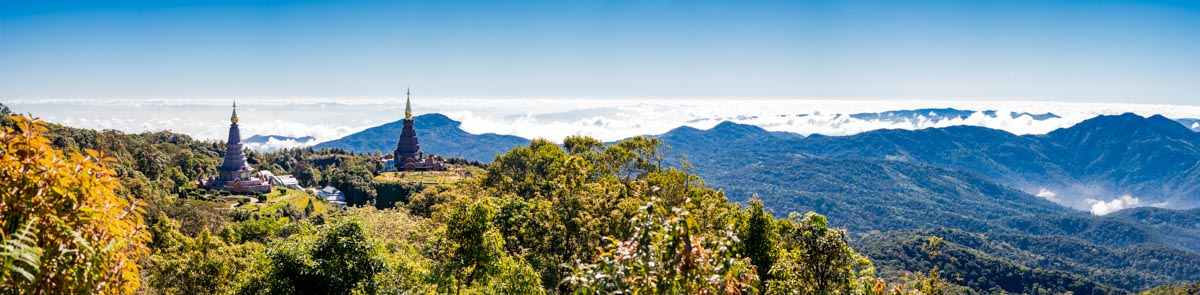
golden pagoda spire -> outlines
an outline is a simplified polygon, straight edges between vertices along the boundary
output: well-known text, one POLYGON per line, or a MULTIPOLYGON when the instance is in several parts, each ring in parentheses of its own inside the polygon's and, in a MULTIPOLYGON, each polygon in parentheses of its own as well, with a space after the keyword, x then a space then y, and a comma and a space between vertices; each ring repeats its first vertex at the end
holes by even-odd
POLYGON ((236 112, 236 101, 234 101, 233 106, 233 111, 231 119, 231 121, 233 124, 237 124, 238 122, 238 118, 236 112))
POLYGON ((411 98, 411 89, 407 89, 406 92, 406 100, 405 119, 408 120, 412 120, 411 98))

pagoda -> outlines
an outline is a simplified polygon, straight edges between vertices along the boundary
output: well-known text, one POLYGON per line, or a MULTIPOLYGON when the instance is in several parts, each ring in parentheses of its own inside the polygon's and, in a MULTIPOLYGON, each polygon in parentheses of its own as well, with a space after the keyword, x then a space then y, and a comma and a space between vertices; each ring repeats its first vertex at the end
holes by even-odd
POLYGON ((406 100, 405 117, 402 121, 403 126, 395 152, 394 162, 397 170, 408 171, 444 170, 444 164, 440 161, 432 157, 424 157, 423 153, 420 147, 414 125, 414 120, 412 115, 411 100, 411 90, 406 91, 406 100))
POLYGON ((267 193, 273 190, 268 180, 254 173, 254 169, 248 165, 241 138, 235 102, 233 106, 233 110, 223 163, 217 167, 218 173, 217 177, 211 181, 209 187, 215 189, 221 189, 237 193, 260 192, 267 193))

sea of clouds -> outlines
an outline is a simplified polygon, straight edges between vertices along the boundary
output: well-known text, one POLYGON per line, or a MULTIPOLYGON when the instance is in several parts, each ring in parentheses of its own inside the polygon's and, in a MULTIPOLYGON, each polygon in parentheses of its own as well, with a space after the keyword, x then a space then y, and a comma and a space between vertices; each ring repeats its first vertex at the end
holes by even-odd
MULTIPOLYGON (((1017 134, 1043 134, 1100 115, 1130 112, 1145 116, 1160 114, 1173 119, 1200 118, 1200 106, 1185 106, 1115 103, 1073 103, 1012 101, 828 100, 725 100, 535 99, 419 99, 414 100, 415 114, 440 113, 461 122, 464 130, 474 133, 492 133, 558 140, 570 135, 586 135, 605 140, 616 140, 644 134, 660 134, 680 126, 708 129, 723 121, 755 125, 771 131, 784 131, 802 134, 847 135, 878 129, 915 129, 961 125, 979 126, 1003 130, 1017 134), (994 110, 994 115, 976 112, 964 118, 956 117, 917 116, 913 118, 860 118, 850 114, 930 109, 950 108, 977 111, 994 110), (1034 118, 1047 112, 1058 116, 1051 118, 1034 118)), ((227 134, 232 101, 211 99, 171 100, 63 100, 18 100, 2 102, 20 113, 31 113, 45 120, 76 127, 134 132, 166 130, 187 134, 199 139, 223 140, 227 134)), ((312 136, 317 140, 293 145, 308 145, 336 139, 367 128, 402 119, 404 108, 404 99, 264 99, 239 101, 238 111, 243 137, 253 135, 312 136)), ((275 140, 271 146, 290 145, 287 141, 275 140)))
MULTIPOLYGON (((648 134, 660 134, 681 126, 708 129, 723 121, 754 125, 773 131, 784 131, 802 134, 847 135, 878 129, 916 129, 962 125, 980 126, 1021 134, 1043 134, 1097 116, 1130 112, 1145 116, 1159 114, 1174 119, 1200 118, 1200 107, 1149 104, 1004 101, 846 100, 691 100, 672 99, 650 100, 608 99, 492 99, 418 98, 413 101, 415 114, 440 113, 462 123, 461 128, 472 133, 492 133, 559 140, 571 135, 586 135, 608 141, 648 134), (851 115, 881 113, 890 111, 947 108, 978 111, 965 116, 939 116, 935 113, 890 118, 851 115)), ((223 140, 227 137, 232 101, 223 99, 161 100, 16 100, 0 102, 21 113, 30 113, 45 120, 81 128, 118 130, 131 133, 164 130, 182 133, 204 140, 223 140)), ((237 101, 242 137, 254 135, 311 136, 316 139, 305 142, 272 139, 247 146, 260 150, 304 146, 337 139, 356 132, 403 118, 404 103, 402 99, 270 99, 237 101)), ((1090 199, 1073 206, 1100 215, 1128 207, 1148 205, 1131 195, 1106 199, 1090 199)), ((1054 192, 1046 191, 1036 195, 1061 203, 1054 192)), ((1181 120, 1194 124, 1193 129, 1200 129, 1200 120, 1181 120)))

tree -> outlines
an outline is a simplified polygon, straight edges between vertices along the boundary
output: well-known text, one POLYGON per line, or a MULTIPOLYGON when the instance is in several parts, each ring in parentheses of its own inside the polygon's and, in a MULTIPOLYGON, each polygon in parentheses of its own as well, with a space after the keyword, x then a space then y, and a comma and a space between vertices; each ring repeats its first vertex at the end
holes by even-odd
POLYGON ((262 252, 262 244, 252 243, 230 245, 210 234, 207 230, 203 230, 195 239, 182 235, 179 231, 179 224, 164 215, 159 214, 157 223, 150 229, 154 234, 153 253, 146 266, 147 293, 154 294, 224 294, 233 291, 238 277, 251 266, 254 258, 262 252))
POLYGON ((574 135, 576 136, 569 136, 563 140, 563 146, 569 154, 584 155, 597 154, 603 151, 605 145, 601 141, 590 137, 574 135))
POLYGON ((636 137, 619 142, 614 146, 609 147, 605 151, 605 156, 608 168, 612 172, 624 178, 628 178, 645 176, 647 173, 661 170, 665 151, 662 147, 663 143, 659 139, 640 136, 636 137))
POLYGON ((135 156, 138 171, 144 173, 147 178, 151 180, 156 180, 164 172, 167 162, 167 158, 163 153, 153 146, 150 146, 145 148, 137 150, 135 156))
POLYGON ((733 294, 754 293, 758 277, 749 260, 738 255, 737 237, 729 230, 706 236, 700 234, 700 229, 692 219, 688 211, 677 207, 665 208, 655 202, 651 202, 639 209, 639 214, 630 221, 635 224, 635 233, 627 240, 611 239, 595 263, 578 265, 573 276, 566 281, 575 286, 578 294, 733 294))
POLYGON ((305 187, 312 187, 321 182, 321 176, 319 171, 315 169, 307 162, 301 162, 291 167, 290 173, 300 182, 300 184, 305 187))
POLYGON ((354 165, 348 164, 347 169, 332 168, 325 179, 328 184, 337 188, 343 192, 348 203, 352 205, 362 205, 370 203, 376 199, 377 193, 372 184, 374 176, 371 171, 362 165, 354 165))
MULTIPOLYGON (((944 287, 945 282, 941 279, 938 265, 934 265, 929 272, 925 279, 921 280, 920 285, 920 290, 924 293, 930 295, 939 295, 946 294, 946 291, 944 287)), ((943 239, 935 236, 934 237, 930 237, 924 247, 925 251, 929 253, 929 259, 931 263, 936 263, 936 259, 940 252, 943 245, 943 239)))
POLYGON ((225 228, 229 231, 226 241, 234 243, 252 241, 262 243, 268 243, 282 231, 287 222, 287 218, 264 217, 261 218, 243 221, 231 224, 225 228))
POLYGON ((486 187, 492 188, 501 194, 510 193, 529 198, 550 198, 562 181, 558 181, 557 177, 564 175, 563 163, 566 155, 558 145, 545 139, 538 139, 531 142, 529 146, 518 147, 500 156, 487 168, 487 173, 483 181, 486 187))
POLYGON ((12 112, 10 108, 1 103, 0 104, 0 128, 9 127, 14 127, 14 121, 11 117, 12 112))
POLYGON ((773 280, 767 281, 767 294, 809 294, 860 293, 872 289, 875 282, 873 277, 874 269, 870 261, 850 248, 845 239, 845 230, 827 227, 827 221, 824 216, 810 212, 803 215, 793 213, 777 225, 781 238, 778 247, 779 257, 770 270, 773 280))
POLYGON ((321 225, 316 232, 294 236, 268 249, 264 276, 243 287, 241 293, 256 294, 346 294, 359 293, 374 294, 377 288, 375 276, 384 270, 384 259, 380 252, 381 248, 377 241, 368 235, 360 221, 352 217, 334 219, 330 224, 321 225))
POLYGON ((776 248, 779 236, 775 226, 775 218, 765 210, 761 201, 756 197, 751 199, 745 215, 741 220, 742 224, 738 237, 745 244, 741 249, 742 256, 749 257, 763 281, 772 279, 769 274, 778 254, 776 248))
POLYGON ((438 230, 438 238, 433 247, 434 255, 440 263, 434 267, 434 280, 440 293, 517 294, 544 294, 538 274, 526 262, 509 256, 504 251, 504 239, 492 224, 495 210, 489 198, 485 197, 479 200, 461 200, 449 213, 442 218, 446 225, 438 230))
POLYGON ((188 189, 196 188, 195 182, 191 180, 177 167, 172 167, 166 171, 166 179, 170 179, 172 184, 171 189, 173 192, 180 193, 188 189))
POLYGON ((5 127, 0 137, 0 181, 5 187, 0 192, 0 240, 7 241, 18 237, 43 251, 36 267, 21 267, 28 275, 13 275, 22 273, 7 267, 0 276, 0 293, 51 294, 78 293, 133 293, 138 289, 140 267, 136 262, 148 253, 149 235, 143 223, 143 202, 115 194, 122 188, 114 177, 116 173, 105 164, 114 160, 100 152, 88 149, 85 155, 78 153, 65 154, 51 147, 50 141, 41 134, 47 131, 45 122, 30 117, 12 116, 18 128, 5 127))

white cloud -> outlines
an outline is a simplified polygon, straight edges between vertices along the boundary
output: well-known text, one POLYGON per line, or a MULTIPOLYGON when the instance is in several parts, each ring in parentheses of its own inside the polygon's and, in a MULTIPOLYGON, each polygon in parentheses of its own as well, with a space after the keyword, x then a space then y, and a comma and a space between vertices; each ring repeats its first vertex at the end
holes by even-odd
POLYGON ((1057 193, 1056 193, 1045 188, 1041 188, 1036 194, 1037 197, 1040 197, 1056 203, 1062 203, 1060 202, 1062 201, 1057 198, 1057 193))
POLYGON ((266 142, 262 143, 245 143, 245 147, 255 150, 268 152, 286 148, 293 148, 313 145, 313 140, 305 141, 301 141, 293 139, 281 140, 273 138, 268 138, 266 142))
MULTIPOLYGON (((604 140, 616 140, 642 134, 660 134, 680 126, 708 129, 723 121, 755 125, 771 131, 785 131, 803 134, 846 135, 880 129, 916 129, 962 125, 979 126, 1003 130, 1017 134, 1043 134, 1058 128, 1067 127, 1097 115, 1133 112, 1144 116, 1159 114, 1174 118, 1200 118, 1200 107, 1109 103, 922 101, 754 100, 662 100, 596 99, 578 100, 556 99, 450 99, 413 97, 414 110, 419 114, 440 113, 461 122, 464 130, 474 133, 493 133, 558 140, 570 135, 588 135, 604 140), (919 109, 923 108, 953 108, 961 110, 995 110, 997 115, 991 116, 978 112, 966 117, 936 118, 925 115, 906 120, 859 119, 848 114, 919 109), (1053 113, 1061 117, 1037 120, 1027 115, 1012 118, 1011 113, 1053 113)), ((198 139, 224 140, 228 132, 230 109, 228 100, 205 99, 191 100, 161 100, 45 100, 4 102, 16 111, 32 113, 48 121, 92 129, 115 129, 127 132, 169 130, 190 135, 198 139)), ((247 100, 239 101, 238 113, 243 136, 259 135, 312 136, 320 143, 403 118, 403 97, 396 99, 343 99, 247 100)))
MULTIPOLYGON (((1104 215, 1127 208, 1139 207, 1140 199, 1137 198, 1130 195, 1123 195, 1117 198, 1108 201, 1104 201, 1093 199, 1087 199, 1085 201, 1091 205, 1090 212, 1096 215, 1104 215)), ((1159 203, 1165 206, 1165 203, 1159 203)))

